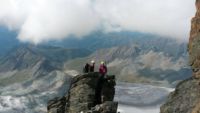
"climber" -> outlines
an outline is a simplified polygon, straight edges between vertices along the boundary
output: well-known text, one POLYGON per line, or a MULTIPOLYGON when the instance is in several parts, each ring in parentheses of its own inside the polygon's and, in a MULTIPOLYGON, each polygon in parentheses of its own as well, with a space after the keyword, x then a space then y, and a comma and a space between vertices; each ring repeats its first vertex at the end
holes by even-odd
POLYGON ((95 66, 95 61, 93 59, 91 62, 90 68, 90 72, 94 72, 95 66))
POLYGON ((104 62, 102 61, 100 66, 99 69, 100 77, 97 83, 96 98, 96 102, 97 104, 101 104, 103 99, 102 98, 104 97, 101 96, 102 90, 103 85, 105 80, 105 76, 107 72, 107 68, 104 62))
POLYGON ((107 72, 107 67, 103 61, 102 61, 99 69, 99 73, 103 76, 105 76, 107 72))
POLYGON ((86 63, 83 69, 84 74, 85 73, 88 73, 89 71, 90 65, 87 63, 86 63))

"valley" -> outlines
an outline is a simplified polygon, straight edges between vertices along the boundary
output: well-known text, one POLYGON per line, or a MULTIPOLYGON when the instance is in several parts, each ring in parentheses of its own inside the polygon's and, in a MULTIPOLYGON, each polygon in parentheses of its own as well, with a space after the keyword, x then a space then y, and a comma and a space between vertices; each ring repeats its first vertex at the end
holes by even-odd
MULTIPOLYGON (((65 46, 56 46, 55 42, 47 45, 36 45, 24 44, 15 47, 6 53, 0 60, 0 113, 41 113, 46 112, 46 107, 47 101, 55 97, 65 95, 68 89, 71 78, 82 73, 82 69, 86 62, 90 63, 91 59, 96 61, 96 66, 95 70, 98 71, 99 62, 105 60, 109 70, 109 74, 113 74, 116 75, 117 79, 116 93, 115 100, 119 102, 119 110, 122 113, 128 113, 129 110, 135 110, 135 112, 142 113, 147 111, 154 113, 159 111, 158 109, 165 100, 167 96, 173 89, 179 81, 189 77, 191 75, 191 71, 187 64, 187 58, 188 58, 186 46, 185 42, 178 42, 171 39, 159 38, 158 37, 149 39, 147 38, 142 41, 138 38, 124 38, 128 41, 123 44, 119 41, 119 45, 109 45, 106 38, 104 44, 108 46, 100 47, 94 47, 94 50, 88 49, 88 45, 81 48, 76 48, 72 46, 68 48, 65 46), (177 48, 172 50, 171 48, 177 48)), ((123 40, 119 38, 115 40, 123 40)))

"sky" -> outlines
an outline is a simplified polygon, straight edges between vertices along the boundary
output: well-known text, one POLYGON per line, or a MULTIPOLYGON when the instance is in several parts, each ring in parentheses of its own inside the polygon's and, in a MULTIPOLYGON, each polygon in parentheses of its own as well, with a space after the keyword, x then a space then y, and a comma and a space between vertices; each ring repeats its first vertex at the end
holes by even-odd
POLYGON ((36 44, 52 40, 60 40, 68 37, 73 35, 80 38, 91 33, 95 31, 111 32, 130 31, 149 33, 170 37, 183 40, 187 40, 189 36, 191 18, 195 15, 195 0, 128 0, 0 0, 0 25, 5 27, 12 31, 16 31, 18 34, 17 38, 23 42, 30 42, 36 44))

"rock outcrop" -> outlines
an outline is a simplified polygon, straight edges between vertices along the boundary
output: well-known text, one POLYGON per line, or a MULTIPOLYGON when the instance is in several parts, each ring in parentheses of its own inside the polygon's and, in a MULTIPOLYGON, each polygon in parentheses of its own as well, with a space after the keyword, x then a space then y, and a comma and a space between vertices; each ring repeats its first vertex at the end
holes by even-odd
POLYGON ((164 105, 161 106, 161 112, 159 113, 200 113, 200 0, 196 0, 196 7, 197 11, 195 16, 192 20, 191 23, 192 23, 191 27, 191 31, 190 36, 188 47, 189 57, 190 61, 189 62, 192 68, 193 72, 193 76, 190 78, 179 83, 176 88, 175 91, 170 94, 167 101, 164 105))
POLYGON ((71 82, 71 85, 69 89, 68 94, 61 98, 56 98, 48 102, 48 113, 116 113, 117 111, 118 103, 113 101, 115 93, 115 76, 106 76, 103 81, 100 81, 101 75, 97 72, 93 72, 95 73, 90 73, 82 75, 79 75, 73 78, 71 82))
POLYGON ((185 80, 178 84, 175 91, 170 94, 166 103, 161 107, 161 112, 159 113, 200 113, 200 81, 198 79, 192 78, 188 78, 190 79, 185 80))
POLYGON ((196 0, 196 7, 197 11, 195 16, 196 17, 192 18, 191 25, 191 29, 189 42, 188 46, 189 58, 189 62, 193 70, 193 76, 197 78, 199 78, 200 72, 200 0, 196 0))

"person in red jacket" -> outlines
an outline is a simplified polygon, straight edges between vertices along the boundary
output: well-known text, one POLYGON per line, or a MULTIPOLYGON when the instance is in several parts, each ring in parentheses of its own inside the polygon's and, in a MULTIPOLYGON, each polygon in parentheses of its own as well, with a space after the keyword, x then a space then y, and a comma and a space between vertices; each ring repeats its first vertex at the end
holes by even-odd
POLYGON ((99 73, 103 76, 105 76, 107 72, 107 67, 104 62, 101 62, 101 64, 99 68, 99 73))
POLYGON ((103 98, 101 95, 102 93, 102 88, 105 80, 105 76, 107 73, 107 68, 104 62, 101 62, 101 64, 99 68, 99 72, 100 74, 99 79, 97 84, 96 95, 96 104, 101 104, 103 101, 102 102, 103 98))

